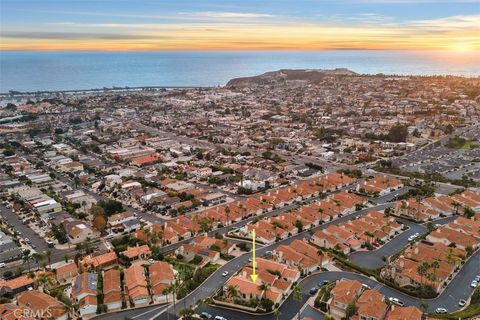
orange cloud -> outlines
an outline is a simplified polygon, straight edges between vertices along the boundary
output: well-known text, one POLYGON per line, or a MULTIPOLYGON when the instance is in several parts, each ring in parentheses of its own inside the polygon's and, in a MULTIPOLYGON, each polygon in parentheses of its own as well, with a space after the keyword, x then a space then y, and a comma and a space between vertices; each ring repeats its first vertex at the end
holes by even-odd
POLYGON ((12 32, 0 40, 0 50, 275 50, 366 49, 459 49, 480 50, 480 36, 477 28, 472 27, 480 23, 480 16, 468 16, 422 21, 413 21, 400 24, 390 23, 375 25, 351 25, 307 23, 283 23, 277 20, 266 23, 243 23, 141 24, 121 24, 117 23, 89 25, 90 24, 63 23, 62 28, 63 32, 37 32, 19 34, 12 32), (78 33, 81 28, 89 32, 78 33))

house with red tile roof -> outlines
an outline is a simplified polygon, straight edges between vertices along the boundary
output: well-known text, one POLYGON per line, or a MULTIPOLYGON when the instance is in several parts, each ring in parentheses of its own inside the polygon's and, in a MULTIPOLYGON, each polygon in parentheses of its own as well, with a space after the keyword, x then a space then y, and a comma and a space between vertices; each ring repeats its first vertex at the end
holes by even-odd
POLYGON ((236 288, 240 294, 239 298, 245 301, 248 301, 253 298, 260 299, 264 297, 271 300, 275 303, 280 303, 283 297, 289 295, 293 283, 299 280, 300 276, 300 271, 278 262, 261 258, 257 258, 257 266, 256 270, 257 276, 256 282, 252 282, 251 277, 253 270, 250 266, 245 266, 239 273, 228 280, 224 287, 224 294, 227 294, 228 299, 228 287, 232 286, 236 288), (267 284, 270 288, 264 291, 259 287, 262 283, 267 284))
POLYGON ((163 157, 159 154, 155 153, 155 154, 146 155, 138 157, 132 158, 130 162, 132 163, 130 164, 140 167, 150 165, 163 161, 163 157))
POLYGON ((9 294, 14 295, 24 291, 28 290, 34 286, 34 280, 30 277, 27 275, 22 275, 20 276, 12 279, 6 280, 0 280, 0 294, 3 295, 9 294))
POLYGON ((466 257, 466 252, 458 248, 449 247, 443 243, 420 242, 414 244, 411 248, 407 248, 401 256, 396 260, 392 262, 382 270, 382 275, 392 279, 400 286, 408 286, 417 287, 423 284, 430 285, 438 292, 442 287, 442 285, 450 280, 451 276, 456 269, 466 257), (419 274, 418 269, 423 263, 427 263, 429 267, 425 274, 419 274))
POLYGON ((166 221, 165 223, 165 227, 166 231, 167 229, 177 234, 180 240, 181 239, 186 239, 191 237, 192 235, 192 231, 191 231, 179 224, 173 221, 166 221))
POLYGON ((82 317, 91 315, 96 314, 96 312, 98 304, 97 297, 91 296, 86 296, 79 301, 79 312, 82 317))
POLYGON ((364 194, 371 195, 382 196, 395 191, 403 187, 403 183, 398 179, 385 176, 377 176, 357 185, 357 191, 364 194))
POLYGON ((166 293, 165 290, 168 289, 174 280, 175 272, 173 268, 169 263, 162 261, 157 261, 148 267, 149 273, 149 278, 153 299, 155 303, 162 303, 170 301, 173 301, 173 297, 171 293, 166 293))
POLYGON ((452 229, 447 226, 441 226, 427 236, 426 240, 435 243, 441 243, 448 246, 454 244, 456 248, 458 248, 466 251, 468 247, 474 250, 480 246, 480 240, 476 237, 472 235, 452 229))
POLYGON ((220 257, 220 252, 194 244, 184 244, 175 250, 176 255, 182 255, 186 261, 191 261, 197 256, 202 257, 202 265, 203 265, 209 262, 215 263, 220 257))
POLYGON ((24 316, 25 315, 18 314, 18 305, 13 303, 3 303, 5 304, 0 304, 0 319, 3 320, 29 320, 31 319, 24 316))
POLYGON ((57 281, 62 282, 66 282, 66 281, 75 277, 78 275, 78 267, 75 262, 71 262, 62 265, 56 268, 55 276, 57 280, 57 281))
POLYGON ((329 249, 334 249, 345 254, 350 253, 351 249, 350 247, 346 245, 344 240, 336 237, 336 236, 330 233, 326 232, 326 230, 320 230, 315 232, 311 239, 314 244, 320 247, 323 247, 329 249))
POLYGON ((120 309, 122 306, 122 293, 120 276, 120 272, 115 269, 109 269, 103 273, 103 302, 107 307, 109 311, 120 309))
POLYGON ((125 286, 125 294, 129 297, 130 301, 135 307, 147 305, 149 302, 150 298, 147 287, 147 282, 144 267, 137 265, 133 265, 124 270, 125 286))
POLYGON ((130 261, 138 259, 148 259, 151 255, 151 251, 148 245, 141 245, 143 246, 128 247, 123 253, 122 251, 122 255, 130 261))
POLYGON ((461 204, 464 208, 467 207, 471 208, 475 211, 479 211, 480 209, 480 203, 472 199, 477 197, 473 196, 472 198, 473 193, 468 193, 466 194, 462 193, 460 194, 456 194, 451 197, 456 202, 461 204))
POLYGON ((200 230, 200 225, 189 218, 185 216, 178 216, 180 217, 176 217, 174 220, 177 224, 185 228, 190 231, 194 234, 197 234, 200 230))
POLYGON ((384 296, 375 290, 368 289, 363 291, 361 295, 357 300, 355 304, 358 309, 356 313, 352 318, 352 320, 368 319, 371 320, 383 320, 388 310, 388 306, 385 302, 384 296))
POLYGON ((99 255, 94 257, 90 255, 86 256, 81 262, 81 265, 86 268, 90 267, 94 269, 104 269, 112 267, 118 264, 118 257, 115 251, 111 251, 104 254, 99 255))
POLYGON ((303 240, 295 240, 289 245, 279 245, 273 252, 273 256, 275 261, 282 263, 294 268, 298 268, 305 275, 320 269, 321 267, 325 267, 330 261, 329 257, 324 254, 319 254, 317 249, 303 240))
POLYGON ((97 297, 98 275, 95 273, 84 272, 77 276, 74 283, 72 287, 71 295, 73 299, 74 299, 78 302, 84 298, 88 296, 97 297))
MULTIPOLYGON (((21 294, 16 297, 18 307, 23 308, 27 308, 37 315, 39 315, 39 318, 51 318, 59 320, 64 320, 68 319, 68 314, 65 310, 65 305, 53 297, 45 293, 41 292, 37 290, 31 290, 25 292, 21 294)), ((18 313, 14 314, 17 315, 18 313)))
POLYGON ((430 197, 423 199, 423 203, 427 206, 431 208, 432 210, 440 212, 440 214, 445 216, 449 216, 455 213, 455 210, 453 205, 451 205, 451 200, 446 201, 444 200, 450 199, 450 198, 446 196, 442 199, 445 201, 440 200, 440 198, 434 197, 430 197))
POLYGON ((412 219, 416 221, 423 221, 423 222, 439 218, 440 212, 435 210, 431 207, 418 202, 415 198, 411 198, 407 200, 398 201, 395 203, 394 210, 394 214, 398 216, 403 216, 412 219))
POLYGON ((222 240, 206 236, 199 236, 195 238, 194 243, 199 246, 206 248, 210 248, 213 246, 217 247, 220 249, 220 253, 225 254, 231 254, 233 250, 234 250, 236 246, 235 243, 229 242, 225 240, 222 240))
POLYGON ((397 306, 392 306, 391 310, 387 315, 386 319, 389 320, 422 320, 423 318, 423 312, 416 307, 414 306, 403 307, 397 306))
POLYGON ((363 287, 359 281, 355 280, 348 280, 342 279, 337 281, 334 288, 330 292, 331 296, 327 303, 329 306, 330 314, 336 319, 341 319, 346 316, 346 312, 348 305, 354 303, 358 298, 362 292, 363 287))

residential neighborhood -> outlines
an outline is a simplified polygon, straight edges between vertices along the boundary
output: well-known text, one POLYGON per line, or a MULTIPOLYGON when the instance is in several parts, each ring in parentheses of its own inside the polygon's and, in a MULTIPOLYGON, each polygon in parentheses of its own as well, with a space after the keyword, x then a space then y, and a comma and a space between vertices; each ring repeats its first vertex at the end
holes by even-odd
POLYGON ((36 312, 34 318, 109 320, 113 317, 149 319, 203 318, 221 320, 245 319, 251 313, 268 320, 285 319, 424 319, 444 315, 469 318, 480 302, 480 192, 477 143, 480 111, 477 99, 468 88, 479 85, 476 78, 363 75, 342 69, 306 72, 282 71, 251 78, 234 79, 224 86, 208 88, 157 88, 10 95, 0 96, 0 155, 0 319, 30 319, 28 312, 36 312))

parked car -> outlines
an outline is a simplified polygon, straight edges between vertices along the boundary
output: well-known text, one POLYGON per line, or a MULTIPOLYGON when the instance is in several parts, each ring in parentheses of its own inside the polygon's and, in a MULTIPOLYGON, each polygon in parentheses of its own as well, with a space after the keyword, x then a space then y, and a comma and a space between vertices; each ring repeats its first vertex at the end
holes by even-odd
POLYGON ((390 302, 399 306, 404 306, 404 302, 400 300, 399 299, 394 297, 390 297, 389 300, 390 302))
POLYGON ((366 284, 362 284, 362 287, 366 289, 371 289, 371 287, 370 286, 366 284))
POLYGON ((319 284, 318 282, 318 287, 321 287, 330 283, 329 282, 328 280, 325 280, 321 281, 319 284))
POLYGON ((218 316, 215 317, 215 320, 227 320, 227 319, 221 316, 216 315, 218 316))
POLYGON ((478 286, 478 282, 474 280, 473 280, 470 285, 470 287, 475 288, 478 286))
POLYGON ((0 263, 0 268, 5 268, 6 266, 6 264, 4 263, 0 263))
POLYGON ((311 294, 309 295, 313 295, 317 293, 318 292, 318 288, 316 287, 312 287, 314 288, 311 288, 309 292, 311 294))
POLYGON ((440 314, 444 314, 448 313, 448 310, 445 308, 436 308, 435 313, 440 314))
POLYGON ((480 282, 480 275, 477 275, 474 280, 478 282, 480 282))
POLYGON ((458 305, 462 307, 466 305, 466 301, 462 299, 460 300, 459 301, 458 305))
POLYGON ((213 316, 210 314, 206 312, 203 312, 200 314, 201 318, 206 319, 212 319, 213 316))
POLYGON ((223 277, 225 277, 230 273, 228 271, 224 271, 222 274, 223 277))

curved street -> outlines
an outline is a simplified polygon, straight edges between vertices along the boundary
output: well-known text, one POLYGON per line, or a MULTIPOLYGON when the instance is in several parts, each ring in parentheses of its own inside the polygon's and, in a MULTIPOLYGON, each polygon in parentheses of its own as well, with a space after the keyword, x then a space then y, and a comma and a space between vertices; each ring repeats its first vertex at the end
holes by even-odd
MULTIPOLYGON (((376 289, 387 298, 391 296, 397 297, 405 302, 405 305, 411 305, 419 307, 421 299, 415 298, 360 274, 341 271, 329 271, 312 275, 304 279, 300 284, 302 291, 303 297, 301 302, 294 301, 292 296, 289 296, 280 309, 283 318, 291 319, 305 303, 310 296, 309 290, 323 280, 335 281, 342 278, 355 279, 376 289)), ((474 289, 470 287, 470 282, 480 271, 480 251, 477 251, 463 266, 459 273, 450 283, 447 287, 437 298, 425 301, 429 304, 428 311, 433 311, 438 307, 445 307, 451 312, 459 309, 458 300, 463 299, 468 300, 474 289)), ((225 284, 227 278, 222 276, 223 271, 228 271, 231 276, 249 261, 250 255, 245 254, 230 261, 219 269, 199 287, 183 299, 177 302, 175 312, 172 305, 148 319, 167 319, 167 312, 170 319, 174 319, 174 313, 178 315, 179 311, 189 306, 193 306, 200 300, 211 296, 225 284)), ((355 254, 355 261, 361 261, 362 266, 371 265, 380 266, 384 263, 381 257, 387 252, 395 253, 407 243, 408 236, 416 232, 423 234, 427 231, 425 226, 409 222, 410 229, 395 238, 382 248, 374 251, 366 251, 355 254)), ((359 216, 363 215, 372 210, 382 210, 390 206, 390 202, 373 207, 361 210, 301 233, 292 237, 256 250, 258 256, 264 255, 266 251, 271 251, 281 244, 289 244, 295 239, 308 238, 309 232, 323 229, 332 224, 338 224, 359 216)), ((230 320, 245 319, 245 313, 239 311, 209 306, 198 307, 199 312, 206 311, 213 315, 220 315, 230 320)), ((269 320, 275 320, 275 315, 257 315, 255 318, 269 320)), ((450 221, 454 217, 448 217, 434 222, 442 224, 450 221)))

